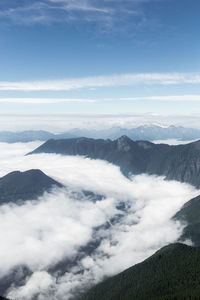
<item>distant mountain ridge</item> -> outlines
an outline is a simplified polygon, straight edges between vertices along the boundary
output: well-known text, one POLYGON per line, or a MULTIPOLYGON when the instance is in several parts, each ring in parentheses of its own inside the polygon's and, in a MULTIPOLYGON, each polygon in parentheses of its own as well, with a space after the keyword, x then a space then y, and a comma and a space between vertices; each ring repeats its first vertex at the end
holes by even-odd
POLYGON ((62 185, 42 172, 41 170, 34 169, 30 170, 24 172, 16 171, 10 173, 1 178, 0 179, 0 205, 5 203, 14 202, 14 203, 20 200, 30 200, 35 199, 40 196, 46 191, 50 191, 53 186, 62 187, 62 185))
POLYGON ((200 279, 200 249, 191 247, 181 244, 171 244, 159 250, 152 256, 141 263, 130 268, 117 275, 110 278, 95 286, 79 298, 79 300, 131 300, 135 299, 140 300, 196 300, 200 300, 200 287, 199 283, 200 279))
POLYGON ((45 153, 53 153, 65 155, 79 155, 88 157, 92 159, 102 159, 119 166, 122 172, 127 176, 130 174, 140 174, 144 173, 154 175, 164 176, 169 180, 177 180, 177 181, 190 183, 196 187, 200 187, 200 141, 195 142, 183 145, 174 146, 170 146, 166 144, 156 144, 146 141, 139 141, 135 142, 126 136, 122 136, 116 140, 111 140, 80 138, 56 140, 49 140, 33 151, 28 154, 45 153))
POLYGON ((176 139, 181 141, 190 140, 200 139, 200 129, 187 128, 180 126, 174 126, 164 127, 156 125, 144 125, 134 128, 124 128, 119 126, 115 126, 105 129, 100 130, 90 129, 82 129, 76 128, 62 133, 56 134, 47 131, 41 130, 30 130, 18 132, 2 131, 0 133, 0 142, 14 143, 17 142, 29 142, 38 140, 45 141, 52 139, 59 139, 72 138, 83 137, 99 139, 109 139, 113 140, 125 135, 135 141, 138 140, 148 140, 150 141, 159 140, 176 139))
POLYGON ((46 141, 46 140, 54 138, 54 139, 59 138, 70 138, 77 137, 70 134, 66 133, 56 135, 47 131, 39 130, 26 130, 28 131, 15 132, 5 131, 1 131, 0 134, 0 142, 12 143, 23 142, 40 141, 46 141))
POLYGON ((146 140, 150 141, 159 140, 176 139, 181 141, 199 139, 200 137, 200 129, 186 128, 182 126, 174 126, 172 125, 168 127, 164 127, 157 125, 142 125, 135 128, 124 128, 119 126, 115 126, 105 129, 101 130, 83 129, 73 129, 68 132, 72 135, 78 137, 83 137, 99 139, 109 139, 113 140, 125 135, 135 141, 140 140, 146 140))

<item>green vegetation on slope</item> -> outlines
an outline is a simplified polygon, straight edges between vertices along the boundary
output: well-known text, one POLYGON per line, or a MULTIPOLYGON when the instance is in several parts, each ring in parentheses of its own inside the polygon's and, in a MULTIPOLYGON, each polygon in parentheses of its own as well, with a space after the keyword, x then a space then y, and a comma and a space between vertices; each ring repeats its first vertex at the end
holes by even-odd
POLYGON ((142 263, 136 265, 113 277, 108 279, 92 288, 85 294, 80 297, 81 300, 131 300, 135 299, 140 300, 200 300, 200 249, 191 247, 181 244, 173 244, 163 248, 142 263))

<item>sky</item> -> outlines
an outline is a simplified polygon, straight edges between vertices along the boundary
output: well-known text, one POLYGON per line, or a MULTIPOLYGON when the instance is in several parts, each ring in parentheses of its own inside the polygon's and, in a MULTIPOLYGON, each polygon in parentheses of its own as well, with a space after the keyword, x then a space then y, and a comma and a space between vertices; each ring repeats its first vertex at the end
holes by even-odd
POLYGON ((63 0, 1 0, 0 5, 0 114, 9 114, 121 114, 153 113, 164 114, 193 114, 198 112, 200 108, 200 63, 199 56, 200 40, 199 29, 200 21, 199 16, 200 0, 63 0))

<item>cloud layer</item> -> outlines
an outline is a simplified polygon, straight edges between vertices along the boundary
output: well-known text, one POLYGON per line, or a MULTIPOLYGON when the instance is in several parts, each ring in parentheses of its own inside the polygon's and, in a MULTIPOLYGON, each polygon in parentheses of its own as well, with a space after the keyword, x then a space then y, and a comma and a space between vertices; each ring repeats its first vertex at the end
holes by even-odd
POLYGON ((131 21, 132 24, 140 26, 146 21, 143 13, 140 8, 143 3, 151 1, 149 0, 132 1, 126 0, 120 1, 92 0, 45 0, 33 2, 34 1, 20 1, 20 5, 17 1, 12 1, 8 0, 6 4, 2 4, 2 9, 0 13, 0 19, 6 21, 10 21, 16 24, 25 24, 29 25, 38 23, 42 24, 57 23, 71 23, 77 22, 94 23, 98 24, 100 28, 111 28, 114 24, 118 23, 126 25, 127 20, 131 21))
POLYGON ((90 129, 94 130, 105 129, 117 126, 124 128, 132 128, 137 127, 143 125, 150 126, 155 125, 163 127, 168 127, 172 125, 177 126, 182 126, 192 128, 200 128, 199 121, 200 116, 198 113, 194 114, 181 114, 167 115, 148 113, 150 114, 129 114, 131 115, 123 114, 117 114, 115 115, 111 114, 103 115, 105 114, 93 115, 89 114, 83 115, 58 114, 52 115, 35 114, 19 115, 9 115, 5 114, 0 116, 0 131, 10 131, 17 132, 15 131, 34 130, 44 130, 56 133, 66 132, 67 131, 75 128, 90 129))
POLYGON ((86 88, 109 87, 118 86, 128 86, 140 84, 153 85, 169 85, 192 84, 200 84, 200 73, 140 73, 136 74, 132 74, 121 74, 106 76, 102 76, 77 78, 57 80, 53 80, 25 82, 0 82, 0 91, 65 91, 81 89, 86 88))
POLYGON ((158 96, 140 97, 131 97, 119 98, 119 100, 128 101, 159 101, 176 102, 193 101, 200 101, 200 95, 170 95, 166 96, 158 96))
POLYGON ((39 294, 38 299, 71 299, 76 292, 91 284, 99 281, 106 276, 115 274, 136 263, 140 262, 165 244, 176 241, 182 230, 180 225, 169 220, 183 204, 199 192, 188 185, 175 182, 168 182, 158 177, 142 175, 136 176, 129 180, 121 174, 119 168, 100 160, 92 160, 80 157, 63 157, 59 155, 47 154, 25 156, 23 155, 40 144, 35 142, 26 144, 0 144, 0 177, 13 170, 26 170, 32 168, 40 168, 48 175, 64 184, 69 188, 55 190, 34 201, 29 201, 20 206, 12 205, 5 205, 0 207, 0 228, 1 242, 0 257, 1 263, 0 276, 7 274, 14 268, 20 271, 19 278, 24 277, 24 281, 19 287, 16 279, 8 291, 9 298, 30 299, 39 294), (89 197, 82 194, 83 189, 103 196, 102 200, 94 201, 89 197), (19 266, 24 266, 30 270, 26 274, 19 266), (62 262, 62 272, 55 266, 62 262), (90 243, 94 250, 88 251, 90 243))
POLYGON ((192 102, 192 101, 196 102, 200 102, 200 95, 170 95, 168 96, 162 96, 140 97, 136 97, 114 98, 104 98, 98 99, 76 98, 24 98, 26 97, 20 98, 0 98, 0 103, 11 103, 32 104, 46 104, 73 103, 95 103, 100 102, 98 103, 114 101, 116 102, 121 101, 146 101, 150 102, 152 101, 179 102, 183 102, 187 101, 192 102))
POLYGON ((92 99, 76 98, 0 98, 0 103, 12 103, 31 104, 45 104, 62 103, 93 103, 97 101, 92 99))

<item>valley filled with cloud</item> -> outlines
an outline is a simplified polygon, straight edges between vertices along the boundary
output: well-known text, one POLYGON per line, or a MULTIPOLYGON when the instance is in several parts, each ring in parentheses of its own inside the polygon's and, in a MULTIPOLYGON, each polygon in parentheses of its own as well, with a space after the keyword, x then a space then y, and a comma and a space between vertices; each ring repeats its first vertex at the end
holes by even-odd
POLYGON ((107 276, 114 275, 135 264, 140 262, 165 245, 177 241, 183 231, 183 225, 171 219, 182 205, 192 198, 198 195, 199 191, 190 185, 174 181, 167 181, 162 177, 143 175, 134 176, 129 179, 123 176, 119 168, 104 161, 75 156, 64 156, 53 154, 36 154, 29 156, 24 156, 42 143, 40 142, 10 144, 0 143, 0 177, 15 170, 25 171, 31 169, 40 169, 46 174, 62 184, 63 188, 55 188, 50 192, 45 192, 43 196, 37 199, 23 202, 0 205, 0 229, 1 241, 0 258, 1 262, 0 277, 0 285, 7 284, 7 296, 11 298, 28 299, 48 299, 50 294, 51 299, 72 299, 86 288, 100 281, 107 276))

